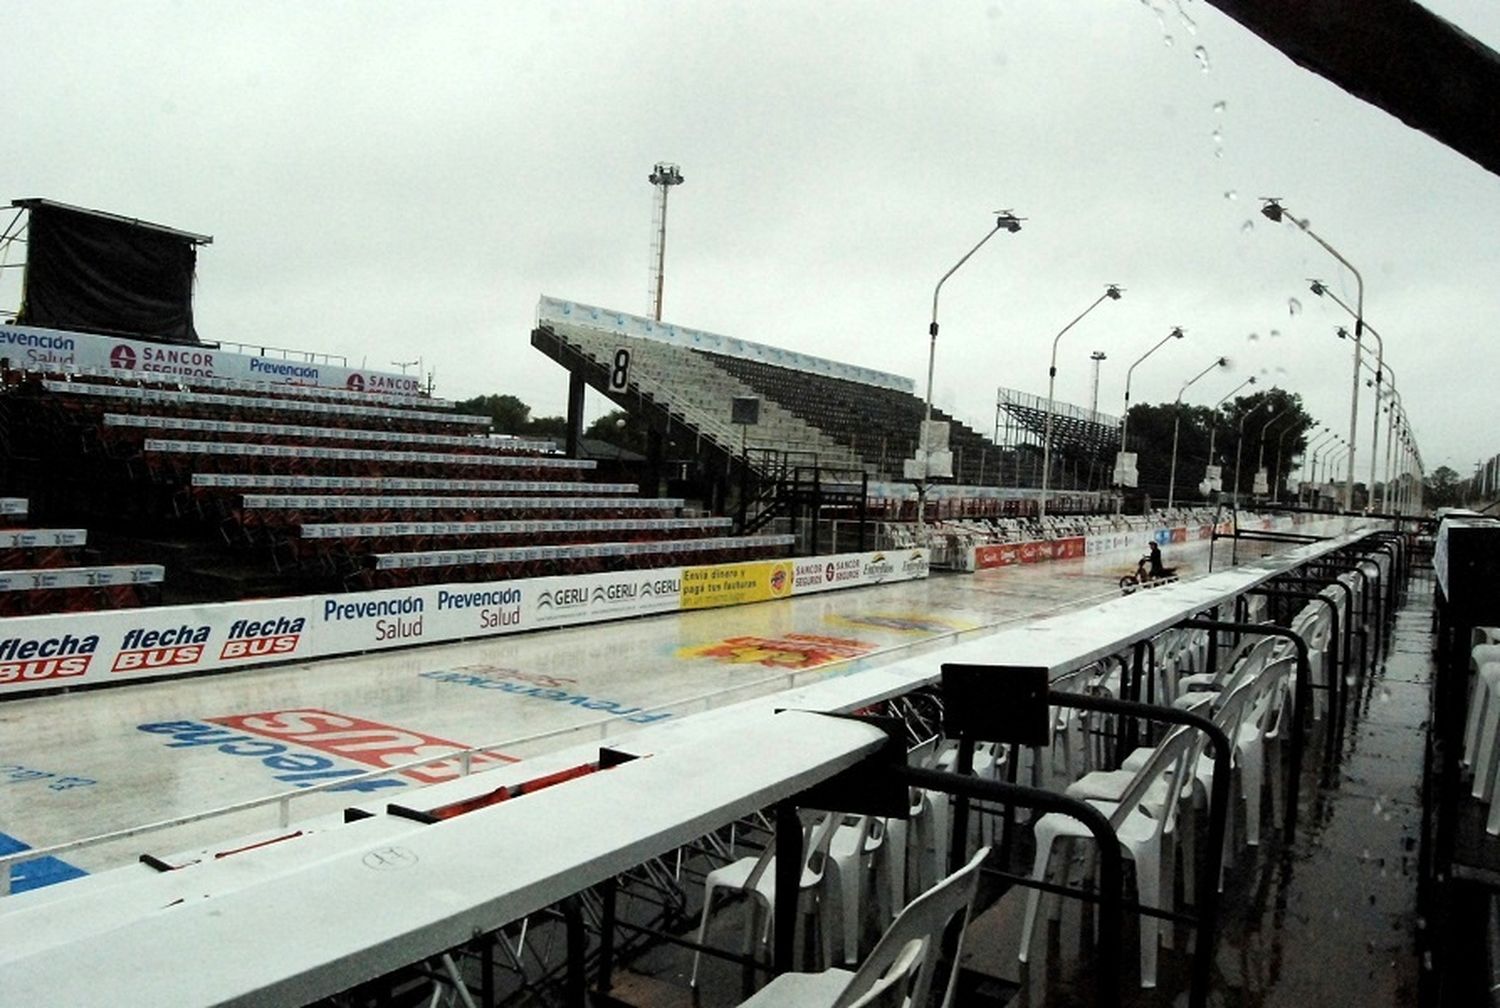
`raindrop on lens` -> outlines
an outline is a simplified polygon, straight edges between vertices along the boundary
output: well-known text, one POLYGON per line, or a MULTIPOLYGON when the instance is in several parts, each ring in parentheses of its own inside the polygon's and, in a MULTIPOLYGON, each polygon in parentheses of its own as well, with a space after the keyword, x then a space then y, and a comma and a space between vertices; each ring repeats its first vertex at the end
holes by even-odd
POLYGON ((1274 338, 1278 338, 1282 335, 1280 331, 1276 329, 1272 329, 1269 333, 1270 337, 1274 338))
POLYGON ((1288 304, 1289 314, 1294 316, 1300 313, 1302 309, 1302 303, 1296 298, 1294 297, 1289 299, 1288 304))
POLYGON ((1163 34, 1163 42, 1166 47, 1171 47, 1175 45, 1175 40, 1171 34, 1163 34))
POLYGON ((1202 72, 1208 73, 1210 69, 1210 64, 1208 55, 1204 46, 1200 45, 1194 48, 1194 57, 1198 60, 1202 72))
POLYGON ((1227 108, 1227 103, 1222 100, 1215 102, 1212 107, 1213 111, 1218 114, 1222 114, 1227 108))
MULTIPOLYGON (((1246 219, 1242 224, 1240 229, 1242 233, 1249 233, 1253 231, 1254 227, 1254 222, 1250 219, 1246 219)), ((1221 155, 1221 152, 1216 152, 1217 155, 1221 155)))
POLYGON ((1251 332, 1246 339, 1249 341, 1258 341, 1260 338, 1258 332, 1251 332))
POLYGON ((1224 193, 1224 199, 1232 201, 1237 200, 1237 191, 1233 190, 1229 190, 1224 193))

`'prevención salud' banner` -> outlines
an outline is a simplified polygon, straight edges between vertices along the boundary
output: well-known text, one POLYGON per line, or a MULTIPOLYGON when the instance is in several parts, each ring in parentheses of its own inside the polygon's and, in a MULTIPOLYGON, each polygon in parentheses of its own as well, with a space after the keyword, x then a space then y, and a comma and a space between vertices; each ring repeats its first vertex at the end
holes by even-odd
POLYGON ((493 582, 446 584, 411 588, 202 605, 172 606, 10 618, 0 621, 0 697, 59 688, 236 669, 588 623, 689 608, 708 608, 928 576, 928 555, 926 550, 900 550, 730 564, 664 568, 493 582), (713 597, 684 593, 684 584, 720 584, 728 587, 713 597))

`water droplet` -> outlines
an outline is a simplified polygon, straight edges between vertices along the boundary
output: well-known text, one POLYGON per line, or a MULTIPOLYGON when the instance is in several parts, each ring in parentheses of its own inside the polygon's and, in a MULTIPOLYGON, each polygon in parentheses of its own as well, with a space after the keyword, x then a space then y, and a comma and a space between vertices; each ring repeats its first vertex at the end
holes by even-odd
POLYGON ((1247 341, 1257 341, 1261 338, 1258 332, 1252 332, 1247 336, 1247 341))
POLYGON ((1222 159, 1224 155, 1221 147, 1215 149, 1214 154, 1215 159, 1222 159))
POLYGON ((1163 38, 1164 45, 1169 48, 1175 45, 1175 40, 1172 35, 1164 33, 1163 38))
POLYGON ((1210 61, 1205 47, 1201 45, 1195 47, 1194 54, 1200 65, 1202 72, 1207 73, 1210 71, 1210 61))
POLYGON ((1237 191, 1233 190, 1224 192, 1224 199, 1232 201, 1237 200, 1237 191))
POLYGON ((1227 109, 1227 103, 1222 100, 1215 102, 1212 107, 1213 112, 1217 114, 1221 114, 1227 109))
POLYGON ((1293 297, 1289 299, 1288 304, 1289 314, 1294 316, 1300 313, 1302 309, 1302 304, 1297 298, 1293 297))
POLYGON ((1391 698, 1391 690, 1387 687, 1382 687, 1378 696, 1380 702, 1385 703, 1389 702, 1391 698))
POLYGON ((1211 134, 1213 142, 1217 145, 1223 143, 1222 131, 1217 127, 1215 127, 1211 134))
POLYGON ((1181 0, 1174 0, 1174 4, 1180 19, 1190 35, 1197 35, 1197 27, 1195 22, 1186 12, 1182 5, 1181 0))
POLYGON ((1242 233, 1249 233, 1253 231, 1254 227, 1254 222, 1250 219, 1246 219, 1241 226, 1240 229, 1242 233))
POLYGON ((1271 329, 1269 332, 1269 336, 1273 338, 1278 338, 1282 335, 1280 331, 1276 329, 1271 329))

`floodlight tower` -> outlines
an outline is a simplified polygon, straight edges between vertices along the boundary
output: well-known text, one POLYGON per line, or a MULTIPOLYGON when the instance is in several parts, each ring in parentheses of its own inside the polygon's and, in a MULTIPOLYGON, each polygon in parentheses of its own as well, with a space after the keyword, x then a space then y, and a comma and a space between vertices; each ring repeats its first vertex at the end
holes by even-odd
POLYGON ((658 161, 649 177, 649 181, 658 190, 654 218, 652 297, 652 318, 661 321, 664 278, 664 261, 666 237, 667 209, 669 189, 685 182, 678 165, 658 161))

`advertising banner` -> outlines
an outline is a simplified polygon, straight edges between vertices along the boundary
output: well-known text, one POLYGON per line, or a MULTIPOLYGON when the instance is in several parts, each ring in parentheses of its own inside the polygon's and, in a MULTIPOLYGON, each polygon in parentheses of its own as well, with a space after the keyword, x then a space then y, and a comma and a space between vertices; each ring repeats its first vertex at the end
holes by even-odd
POLYGON ((171 675, 312 657, 308 598, 300 597, 280 600, 148 608, 10 618, 0 622, 0 694, 156 676, 171 675))
POLYGON ((237 353, 206 346, 160 344, 129 339, 24 326, 0 326, 0 357, 8 357, 14 367, 63 372, 115 372, 149 378, 224 379, 339 388, 362 393, 415 396, 422 392, 420 377, 327 364, 237 353))
POLYGON ((786 597, 792 593, 794 575, 792 561, 756 561, 752 562, 683 568, 680 605, 684 609, 712 608, 786 597))
POLYGON ((975 547, 973 568, 979 570, 1018 565, 1021 561, 1019 543, 1005 543, 1003 544, 986 544, 975 547))
POLYGON ((191 606, 172 606, 10 618, 0 621, 0 696, 146 677, 161 677, 374 651, 679 610, 707 608, 928 576, 927 550, 903 550, 682 568, 665 568, 493 582, 435 585, 401 589, 191 606))

